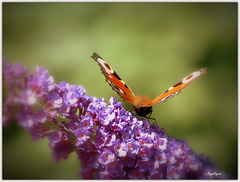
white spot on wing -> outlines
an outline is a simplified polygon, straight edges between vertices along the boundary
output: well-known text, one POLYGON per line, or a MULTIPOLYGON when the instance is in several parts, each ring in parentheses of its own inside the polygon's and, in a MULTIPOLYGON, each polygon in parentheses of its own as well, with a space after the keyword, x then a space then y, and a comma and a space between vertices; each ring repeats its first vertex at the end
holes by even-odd
POLYGON ((188 84, 189 83, 201 75, 201 71, 199 70, 197 71, 196 71, 189 75, 185 77, 182 81, 183 84, 188 84), (188 77, 193 76, 190 78, 188 77))
POLYGON ((123 91, 114 84, 109 80, 106 81, 112 86, 112 87, 116 92, 120 92, 121 94, 125 94, 123 91))
POLYGON ((112 68, 109 66, 110 68, 109 70, 108 66, 107 68, 105 64, 107 64, 104 60, 98 57, 97 60, 105 70, 109 73, 113 73, 114 72, 112 68))
POLYGON ((171 87, 167 90, 170 90, 174 88, 175 87, 171 87))
POLYGON ((168 100, 166 99, 169 99, 175 96, 176 95, 177 95, 181 92, 179 91, 176 92, 172 94, 167 96, 160 100, 160 102, 164 102, 168 100))

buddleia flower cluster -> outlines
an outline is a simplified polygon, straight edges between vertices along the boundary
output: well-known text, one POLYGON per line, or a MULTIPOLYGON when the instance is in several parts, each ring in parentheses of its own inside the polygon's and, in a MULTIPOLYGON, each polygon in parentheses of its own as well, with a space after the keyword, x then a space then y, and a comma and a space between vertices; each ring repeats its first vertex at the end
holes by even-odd
POLYGON ((125 110, 121 102, 117 102, 115 98, 111 97, 108 104, 103 98, 98 98, 87 95, 84 87, 80 85, 72 85, 64 81, 58 84, 54 82, 53 77, 48 74, 48 70, 42 67, 37 67, 35 75, 19 63, 9 64, 3 60, 3 125, 8 126, 11 120, 16 119, 19 125, 28 131, 35 141, 44 137, 48 137, 49 143, 53 156, 56 161, 67 159, 70 153, 75 152, 81 165, 80 176, 84 179, 201 179, 228 178, 225 174, 217 169, 208 158, 195 154, 186 142, 166 135, 165 131, 155 124, 151 125, 146 119, 138 118, 131 113, 125 110))

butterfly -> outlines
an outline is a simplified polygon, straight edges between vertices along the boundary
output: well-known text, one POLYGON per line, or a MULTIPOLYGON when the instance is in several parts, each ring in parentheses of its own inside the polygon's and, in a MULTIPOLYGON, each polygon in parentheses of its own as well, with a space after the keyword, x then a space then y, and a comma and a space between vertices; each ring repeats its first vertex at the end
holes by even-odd
POLYGON ((207 69, 206 68, 202 68, 190 74, 184 78, 179 82, 173 86, 169 88, 164 92, 154 99, 152 100, 147 96, 139 96, 135 95, 127 85, 109 65, 109 64, 104 61, 97 53, 93 53, 93 56, 91 56, 99 65, 101 69, 102 72, 106 78, 106 80, 112 88, 114 90, 127 102, 131 103, 133 106, 137 114, 140 116, 146 117, 150 112, 150 116, 152 112, 152 106, 160 102, 164 102, 171 98, 180 93, 182 89, 189 85, 192 81, 204 74, 205 74, 207 69))

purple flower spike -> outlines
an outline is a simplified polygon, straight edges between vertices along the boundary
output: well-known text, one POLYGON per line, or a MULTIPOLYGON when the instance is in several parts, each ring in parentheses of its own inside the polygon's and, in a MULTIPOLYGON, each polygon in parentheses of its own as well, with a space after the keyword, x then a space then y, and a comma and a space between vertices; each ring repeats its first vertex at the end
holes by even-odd
POLYGON ((26 68, 19 64, 9 64, 3 61, 3 81, 4 85, 3 110, 3 123, 6 127, 12 119, 17 118, 19 125, 26 129, 31 134, 34 139, 38 139, 47 136, 49 140, 49 145, 52 150, 53 156, 57 162, 63 159, 67 159, 70 153, 76 152, 81 166, 80 176, 84 179, 192 179, 228 179, 231 177, 223 172, 218 170, 215 165, 211 163, 209 159, 200 155, 195 154, 186 142, 176 139, 166 135, 165 130, 154 124, 150 125, 146 119, 140 119, 124 109, 122 103, 111 97, 109 101, 110 105, 102 98, 100 99, 86 95, 86 91, 82 85, 73 85, 63 82, 56 84, 53 78, 45 68, 37 67, 37 74, 28 73, 26 68))

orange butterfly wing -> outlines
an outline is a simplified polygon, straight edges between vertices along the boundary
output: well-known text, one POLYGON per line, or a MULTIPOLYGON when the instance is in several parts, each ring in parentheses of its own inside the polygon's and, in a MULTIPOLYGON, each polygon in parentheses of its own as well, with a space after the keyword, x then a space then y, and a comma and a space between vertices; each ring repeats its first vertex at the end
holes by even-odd
POLYGON ((94 53, 92 57, 99 65, 101 69, 103 74, 105 75, 106 79, 106 80, 112 88, 114 90, 126 101, 132 104, 134 103, 136 98, 134 94, 128 87, 126 84, 117 74, 100 56, 96 53, 94 53))
POLYGON ((207 68, 202 68, 194 72, 187 76, 179 82, 173 86, 171 87, 159 96, 153 100, 148 104, 146 106, 148 107, 160 102, 164 102, 168 100, 167 99, 174 97, 174 96, 179 94, 181 90, 187 86, 193 81, 197 78, 206 73, 207 68))
POLYGON ((138 115, 142 116, 146 116, 148 114, 152 112, 152 105, 157 104, 155 103, 163 102, 167 101, 167 99, 171 98, 180 93, 181 90, 187 86, 196 79, 202 75, 206 73, 207 68, 202 68, 192 73, 173 86, 171 87, 159 96, 153 100, 150 100, 149 97, 145 96, 135 96, 133 92, 130 90, 126 84, 109 65, 96 53, 94 53, 92 57, 99 65, 106 79, 106 80, 112 88, 114 90, 126 101, 134 105, 134 108, 138 115))

